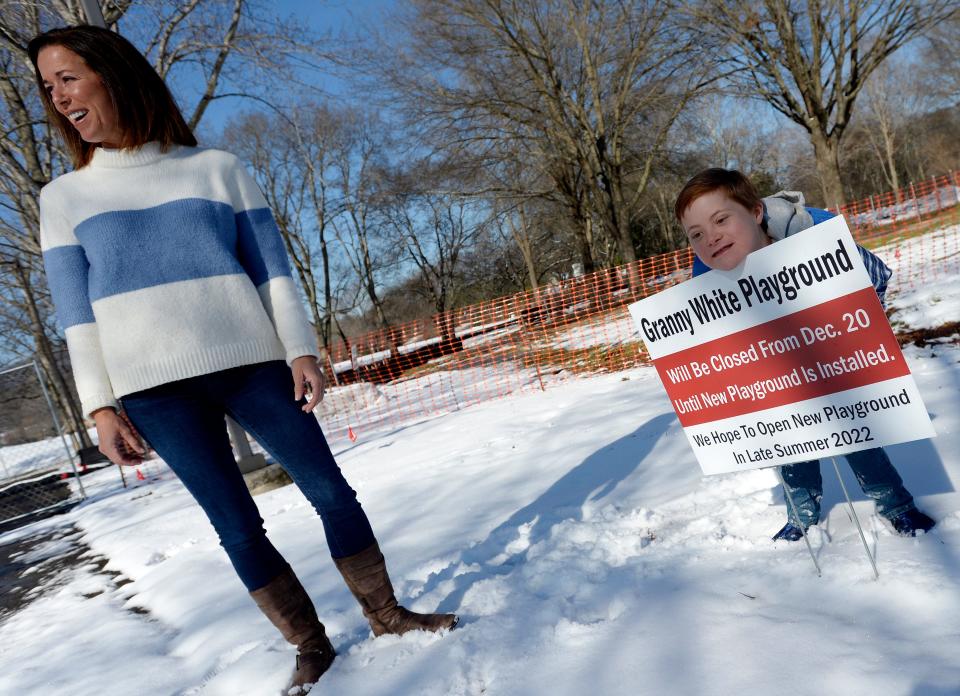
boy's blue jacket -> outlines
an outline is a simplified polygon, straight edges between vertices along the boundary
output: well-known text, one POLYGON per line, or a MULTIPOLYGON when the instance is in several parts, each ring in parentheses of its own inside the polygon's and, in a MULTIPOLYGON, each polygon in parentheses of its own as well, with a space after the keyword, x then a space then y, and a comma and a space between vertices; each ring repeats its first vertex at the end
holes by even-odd
MULTIPOLYGON (((778 241, 836 216, 836 213, 821 209, 804 206, 803 193, 783 191, 762 199, 764 206, 764 219, 767 224, 768 234, 774 241, 778 241)), ((877 256, 858 245, 858 250, 882 304, 884 303, 888 280, 892 276, 892 272, 877 256)), ((695 255, 691 274, 695 277, 712 270, 695 255)))

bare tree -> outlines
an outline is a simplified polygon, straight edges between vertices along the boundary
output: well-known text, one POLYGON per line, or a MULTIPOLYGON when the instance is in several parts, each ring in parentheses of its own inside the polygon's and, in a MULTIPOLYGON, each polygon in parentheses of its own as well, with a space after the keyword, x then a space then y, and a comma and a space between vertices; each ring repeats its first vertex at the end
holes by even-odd
POLYGON ((920 111, 924 95, 918 92, 916 84, 911 82, 910 77, 914 72, 909 64, 888 62, 879 68, 865 86, 865 117, 863 123, 864 137, 875 157, 890 190, 899 191, 901 184, 898 159, 899 141, 905 134, 904 130, 911 117, 920 111))
MULTIPOLYGON (((461 256, 488 221, 491 213, 476 203, 471 203, 463 198, 440 194, 421 193, 417 194, 401 194, 395 197, 390 213, 391 223, 409 258, 419 270, 423 287, 430 298, 437 313, 442 316, 456 305, 461 268, 461 256)), ((453 338, 453 325, 449 322, 441 322, 442 338, 453 338)))
MULTIPOLYGON (((569 201, 540 190, 546 187, 543 181, 524 181, 525 177, 537 176, 542 179, 543 175, 535 169, 524 165, 520 157, 511 159, 505 158, 492 174, 503 178, 503 189, 517 188, 528 193, 512 195, 502 194, 492 197, 491 239, 497 237, 506 243, 512 242, 520 253, 526 282, 520 281, 519 288, 527 286, 535 290, 539 287, 543 269, 553 263, 543 258, 544 245, 556 246, 559 221, 567 217, 563 211, 569 201)), ((585 255, 592 259, 593 254, 590 242, 578 234, 590 229, 590 225, 577 225, 573 237, 582 247, 579 254, 581 260, 585 255)), ((509 262, 510 255, 502 255, 505 262, 509 262)), ((448 165, 447 169, 452 172, 457 167, 448 165)), ((470 188, 465 183, 459 188, 470 188)))
POLYGON ((960 99, 960 31, 960 14, 956 14, 951 19, 937 24, 925 37, 926 43, 922 55, 923 63, 934 77, 926 81, 927 88, 942 98, 946 105, 955 105, 960 99))
POLYGON ((826 204, 836 206, 846 201, 839 160, 841 143, 852 118, 855 102, 867 80, 893 52, 939 23, 954 17, 958 10, 957 0, 742 0, 707 0, 695 4, 691 14, 697 26, 712 34, 733 66, 739 69, 734 78, 744 93, 756 95, 807 131, 815 152, 816 167, 826 204))
POLYGON ((770 109, 765 104, 743 100, 729 94, 712 94, 697 100, 693 109, 695 120, 687 126, 687 132, 700 134, 694 143, 705 156, 709 165, 737 169, 750 176, 762 172, 776 172, 780 169, 782 134, 784 127, 795 128, 779 119, 770 119, 770 109))
POLYGON ((525 203, 521 201, 512 212, 505 215, 496 216, 496 221, 500 230, 504 227, 509 230, 509 234, 520 251, 525 265, 528 283, 533 290, 537 290, 539 286, 539 275, 535 259, 534 243, 530 221, 526 211, 525 203))
POLYGON ((331 224, 340 204, 333 165, 343 123, 338 113, 318 104, 309 103, 293 108, 291 117, 280 111, 270 115, 254 112, 243 115, 226 129, 226 146, 248 161, 274 215, 311 313, 319 344, 328 350, 333 336, 333 319, 342 295, 334 289, 330 248, 331 224))
POLYGON ((335 175, 335 184, 340 193, 339 213, 331 221, 331 227, 369 302, 380 327, 386 329, 389 325, 378 287, 384 273, 395 265, 396 253, 384 240, 383 227, 385 223, 382 213, 386 202, 384 188, 386 147, 384 140, 385 126, 374 117, 359 110, 343 114, 344 127, 340 129, 332 165, 335 175))
MULTIPOLYGON (((328 352, 333 336, 333 323, 343 292, 334 293, 332 280, 333 268, 331 261, 329 236, 336 211, 337 202, 333 200, 332 184, 333 176, 334 150, 343 124, 337 115, 327 109, 318 107, 306 110, 307 128, 300 130, 297 136, 298 151, 306 168, 304 180, 312 207, 312 216, 320 258, 320 269, 323 279, 323 317, 317 317, 321 343, 328 352)), ((347 303, 346 310, 352 309, 353 303, 347 303)), ((316 303, 315 292, 312 301, 316 303)))
POLYGON ((676 118, 701 82, 703 62, 691 59, 697 48, 692 36, 672 22, 678 3, 671 1, 481 0, 416 0, 413 14, 402 23, 410 37, 405 47, 390 46, 392 61, 383 64, 409 118, 447 158, 480 163, 490 176, 474 193, 542 195, 564 200, 579 241, 581 260, 587 271, 595 266, 593 246, 601 235, 614 241, 618 261, 632 261, 636 256, 631 236, 631 214, 649 181, 655 161, 676 118), (496 170, 505 162, 519 161, 536 173, 517 181, 496 170))

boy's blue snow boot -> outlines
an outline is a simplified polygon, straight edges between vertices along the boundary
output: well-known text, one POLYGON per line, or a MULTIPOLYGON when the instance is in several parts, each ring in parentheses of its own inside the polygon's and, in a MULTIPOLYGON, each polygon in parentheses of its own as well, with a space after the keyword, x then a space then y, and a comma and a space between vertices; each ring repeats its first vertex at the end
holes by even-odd
POLYGON ((796 525, 791 522, 789 522, 771 538, 775 541, 782 540, 794 542, 801 539, 805 530, 796 525))
POLYGON ((913 508, 890 519, 890 521, 898 535, 908 537, 915 537, 918 532, 927 532, 935 526, 936 522, 916 508, 913 508))

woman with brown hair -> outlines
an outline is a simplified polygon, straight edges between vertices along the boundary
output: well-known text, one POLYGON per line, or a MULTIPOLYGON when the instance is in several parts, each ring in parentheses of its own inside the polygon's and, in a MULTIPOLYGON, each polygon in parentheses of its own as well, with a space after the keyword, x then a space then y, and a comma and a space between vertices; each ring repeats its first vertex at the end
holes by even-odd
POLYGON ((354 491, 341 474, 312 411, 324 394, 324 377, 318 365, 316 340, 293 281, 284 245, 262 194, 237 158, 225 152, 199 148, 164 82, 130 42, 103 28, 80 26, 48 31, 30 41, 29 52, 49 118, 65 140, 76 168, 45 186, 40 195, 42 249, 52 296, 65 333, 82 408, 96 423, 101 451, 118 464, 135 463, 144 448, 119 413, 120 409, 174 471, 206 513, 236 571, 257 605, 299 652, 291 687, 312 684, 328 669, 335 655, 310 599, 290 567, 266 537, 262 520, 233 459, 223 416, 233 417, 285 468, 321 517, 330 553, 376 634, 451 629, 458 620, 453 614, 415 614, 398 605, 378 545, 354 491))

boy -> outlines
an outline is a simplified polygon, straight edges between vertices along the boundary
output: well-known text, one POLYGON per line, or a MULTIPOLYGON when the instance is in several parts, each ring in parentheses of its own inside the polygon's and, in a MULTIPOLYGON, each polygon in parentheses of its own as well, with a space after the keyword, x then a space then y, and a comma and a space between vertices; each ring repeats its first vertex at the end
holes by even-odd
MULTIPOLYGON (((717 168, 705 170, 688 181, 678 196, 675 206, 675 215, 686 233, 695 254, 693 275, 699 275, 712 269, 731 270, 740 265, 748 254, 832 217, 828 211, 804 207, 802 194, 785 191, 762 200, 751 182, 739 172, 717 168)), ((916 508, 913 499, 882 448, 874 448, 845 455, 865 494, 874 499, 879 513, 890 521, 897 533, 903 536, 915 536, 917 531, 928 532, 936 523, 916 508)), ((795 541, 803 537, 803 531, 819 522, 822 482, 818 459, 781 467, 785 488, 784 493, 793 499, 800 519, 788 522, 772 539, 795 541)), ((878 257, 857 246, 882 304, 891 271, 878 257)))

